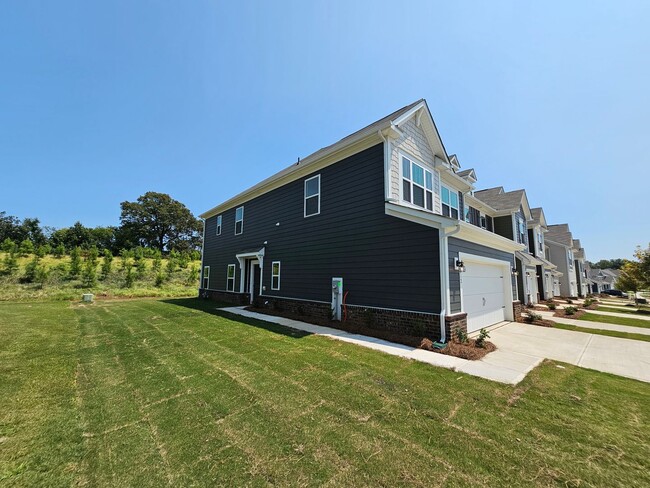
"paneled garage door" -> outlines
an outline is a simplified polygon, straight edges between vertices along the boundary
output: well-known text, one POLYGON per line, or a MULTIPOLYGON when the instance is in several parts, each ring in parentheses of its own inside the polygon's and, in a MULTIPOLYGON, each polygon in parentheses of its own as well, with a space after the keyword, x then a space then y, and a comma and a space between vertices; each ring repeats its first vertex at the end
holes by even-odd
POLYGON ((472 332, 505 320, 504 273, 504 267, 482 263, 466 262, 466 272, 461 274, 462 286, 463 312, 467 312, 468 332, 472 332))

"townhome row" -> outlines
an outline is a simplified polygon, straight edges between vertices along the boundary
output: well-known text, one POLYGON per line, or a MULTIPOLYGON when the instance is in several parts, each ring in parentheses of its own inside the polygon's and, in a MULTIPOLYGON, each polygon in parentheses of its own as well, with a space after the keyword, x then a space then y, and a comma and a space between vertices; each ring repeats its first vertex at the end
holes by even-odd
POLYGON ((502 187, 479 190, 476 170, 462 169, 458 157, 447 153, 425 100, 419 100, 320 150, 202 214, 204 224, 201 296, 235 303, 269 307, 297 315, 324 317, 407 335, 427 335, 445 342, 457 327, 472 332, 505 320, 515 320, 524 305, 559 296, 585 296, 593 284, 580 242, 574 239, 567 224, 549 225, 542 207, 531 208, 525 190, 507 191, 502 187))

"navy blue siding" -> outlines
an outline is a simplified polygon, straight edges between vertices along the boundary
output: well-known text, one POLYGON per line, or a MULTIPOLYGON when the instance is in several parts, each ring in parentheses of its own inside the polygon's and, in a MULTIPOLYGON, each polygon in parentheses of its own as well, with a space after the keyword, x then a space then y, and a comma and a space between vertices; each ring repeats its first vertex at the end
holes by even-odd
POLYGON ((329 302, 331 298, 331 277, 341 276, 344 280, 344 289, 349 292, 346 303, 352 304, 438 313, 440 309, 440 286, 437 230, 390 216, 385 213, 383 167, 383 148, 380 144, 312 174, 244 203, 244 231, 242 235, 234 236, 235 207, 224 212, 222 235, 216 237, 216 216, 207 219, 204 264, 211 267, 210 289, 225 290, 227 263, 237 264, 235 291, 239 291, 240 271, 235 254, 263 247, 266 240, 263 276, 264 295, 323 301, 329 302), (304 180, 316 174, 321 174, 321 214, 303 218, 304 180), (281 290, 271 291, 271 261, 281 261, 281 290))
MULTIPOLYGON (((450 274, 449 278, 450 284, 450 305, 451 309, 450 313, 456 313, 461 312, 460 281, 460 274, 453 270, 454 263, 454 259, 458 257, 460 252, 509 262, 513 267, 514 261, 514 257, 512 253, 505 252, 453 237, 450 237, 448 242, 449 254, 450 274)), ((512 282, 513 290, 516 285, 513 277, 512 282)))

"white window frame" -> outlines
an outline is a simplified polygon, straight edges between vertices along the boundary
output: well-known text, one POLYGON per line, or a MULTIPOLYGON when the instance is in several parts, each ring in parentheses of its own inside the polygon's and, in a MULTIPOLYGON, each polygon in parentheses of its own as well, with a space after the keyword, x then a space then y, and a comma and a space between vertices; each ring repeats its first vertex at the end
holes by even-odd
POLYGON ((458 190, 456 190, 441 183, 440 188, 441 213, 444 217, 443 209, 443 205, 449 206, 450 210, 449 218, 453 218, 451 210, 454 209, 458 212, 458 218, 460 221, 460 212, 459 208, 460 204, 460 198, 458 194, 458 190), (443 188, 449 192, 450 196, 450 200, 449 204, 443 202, 443 188), (453 207, 451 204, 451 197, 452 193, 456 195, 457 202, 457 206, 453 207))
POLYGON ((521 216, 517 216, 517 226, 518 240, 520 244, 527 244, 526 241, 526 236, 527 232, 525 220, 521 216))
POLYGON ((202 285, 203 289, 209 289, 209 288, 210 266, 204 266, 203 268, 202 285), (206 281, 207 279, 207 283, 206 285, 206 281))
POLYGON ((281 265, 281 261, 274 261, 272 262, 271 271, 271 290, 278 291, 280 290, 280 285, 281 265), (274 272, 274 268, 277 263, 278 267, 278 272, 276 275, 274 272), (277 278, 277 286, 274 286, 274 278, 277 278))
POLYGON ((244 206, 239 206, 235 211, 235 235, 239 235, 243 234, 244 220, 244 206), (237 223, 241 221, 241 231, 237 233, 237 223), (239 221, 237 218, 237 213, 241 208, 241 218, 239 221))
POLYGON ((538 238, 538 250, 543 253, 544 247, 543 232, 540 230, 539 229, 537 234, 538 238))
POLYGON ((567 249, 567 258, 569 262, 569 268, 572 269, 573 269, 574 265, 573 252, 571 249, 567 249))
POLYGON ((216 229, 216 234, 217 236, 221 235, 222 231, 222 215, 218 215, 216 221, 217 226, 216 229))
POLYGON ((235 290, 236 264, 228 264, 227 267, 226 291, 230 291, 234 292, 235 290), (230 277, 230 271, 232 267, 232 277, 230 277), (232 286, 231 284, 232 281, 232 286))
POLYGON ((321 210, 321 183, 320 174, 319 174, 304 180, 304 194, 303 192, 304 199, 304 212, 303 214, 304 218, 315 216, 320 214, 321 210), (317 198, 318 205, 318 209, 316 213, 307 214, 307 199, 317 198), (308 182, 317 178, 318 184, 318 190, 316 194, 307 196, 307 188, 308 182))
POLYGON ((408 155, 400 154, 400 196, 402 201, 407 203, 416 208, 430 212, 434 212, 435 203, 434 192, 434 178, 433 171, 429 170, 423 163, 408 155), (424 205, 420 206, 413 202, 414 190, 413 192, 414 185, 422 189, 424 194, 424 205), (424 176, 424 184, 421 185, 413 180, 413 164, 423 170, 424 176), (410 187, 410 200, 406 200, 404 193, 404 182, 407 181, 410 187), (404 169, 405 161, 409 161, 409 176, 408 178, 404 176, 404 169), (427 208, 427 193, 431 193, 431 209, 427 208), (431 188, 427 188, 427 175, 429 175, 431 184, 431 188))

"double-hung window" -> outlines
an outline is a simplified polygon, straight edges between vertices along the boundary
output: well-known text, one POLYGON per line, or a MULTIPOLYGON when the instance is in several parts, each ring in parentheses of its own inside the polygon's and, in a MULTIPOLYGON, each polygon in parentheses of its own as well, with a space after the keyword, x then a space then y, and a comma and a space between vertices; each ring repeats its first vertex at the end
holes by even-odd
POLYGON ((216 236, 221 235, 222 227, 222 215, 219 215, 218 214, 216 224, 217 222, 216 231, 216 236))
POLYGON ((243 206, 236 208, 235 219, 235 235, 238 235, 243 233, 244 210, 243 206))
POLYGON ((209 282, 210 266, 204 266, 203 275, 203 289, 209 289, 209 282))
POLYGON ((229 264, 227 268, 227 283, 226 290, 229 291, 234 291, 235 285, 235 271, 236 265, 234 264, 229 264))
POLYGON ((544 243, 543 234, 541 230, 538 230, 538 248, 540 252, 543 252, 544 250, 544 243))
POLYGON ((441 185, 442 213, 445 216, 453 218, 458 220, 459 214, 459 201, 458 192, 441 185))
POLYGON ((518 228, 518 242, 522 244, 526 244, 526 225, 524 220, 520 217, 517 218, 518 228))
POLYGON ((280 290, 280 277, 281 261, 274 261, 272 262, 271 285, 271 290, 280 290))
POLYGON ((485 215, 481 215, 480 218, 480 227, 484 229, 487 229, 487 219, 485 215))
POLYGON ((320 175, 317 175, 306 180, 304 184, 304 217, 307 217, 320 214, 320 175))
POLYGON ((433 212, 433 177, 431 172, 407 158, 402 156, 402 196, 403 200, 417 206, 433 212))
POLYGON ((573 269, 573 253, 571 249, 568 249, 567 252, 567 257, 569 264, 569 268, 572 269, 573 269))

